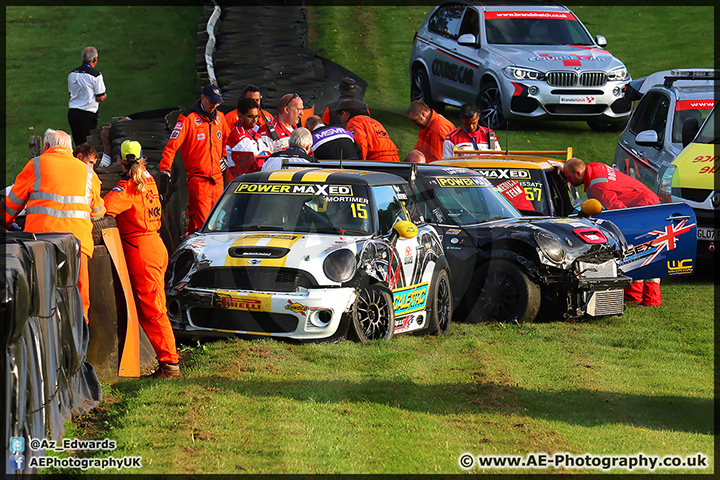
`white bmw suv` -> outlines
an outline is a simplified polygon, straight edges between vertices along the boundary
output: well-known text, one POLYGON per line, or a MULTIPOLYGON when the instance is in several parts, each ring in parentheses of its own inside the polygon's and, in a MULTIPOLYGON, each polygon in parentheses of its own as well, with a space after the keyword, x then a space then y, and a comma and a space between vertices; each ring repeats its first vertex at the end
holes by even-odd
POLYGON ((411 100, 422 100, 436 107, 445 104, 459 106, 465 103, 476 103, 480 112, 480 123, 495 129, 504 127, 508 119, 547 119, 587 121, 591 128, 601 130, 624 125, 631 114, 631 102, 623 97, 623 88, 631 79, 624 64, 604 49, 607 40, 599 35, 594 39, 576 16, 565 6, 552 2, 504 2, 455 0, 441 3, 433 9, 415 34, 410 64, 411 100))

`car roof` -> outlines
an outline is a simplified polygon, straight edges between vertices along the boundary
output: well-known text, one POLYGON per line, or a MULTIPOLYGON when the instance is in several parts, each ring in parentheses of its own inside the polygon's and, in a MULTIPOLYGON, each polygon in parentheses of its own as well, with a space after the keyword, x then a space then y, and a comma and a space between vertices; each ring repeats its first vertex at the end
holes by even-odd
POLYGON ((546 170, 554 168, 549 162, 552 161, 563 163, 563 161, 551 159, 543 157, 528 155, 523 156, 517 155, 495 155, 491 156, 486 156, 470 158, 464 157, 460 157, 442 160, 435 162, 433 164, 469 168, 473 169, 478 168, 497 168, 501 167, 508 168, 517 168, 546 170))
POLYGON ((711 69, 674 69, 670 70, 665 70, 653 73, 645 77, 638 79, 638 82, 642 82, 638 90, 643 94, 652 89, 668 89, 674 91, 676 95, 682 99, 686 98, 690 98, 694 95, 698 96, 697 98, 710 96, 714 97, 714 90, 718 80, 706 78, 688 78, 693 72, 704 72, 709 73, 718 71, 711 69), (670 86, 666 85, 666 79, 679 78, 676 80, 672 81, 670 86), (683 75, 683 73, 689 73, 690 75, 683 75))
POLYGON ((319 182, 332 184, 369 185, 369 186, 382 185, 405 184, 406 180, 396 175, 383 172, 375 172, 352 169, 335 169, 311 167, 313 168, 288 169, 256 172, 243 175, 234 179, 234 183, 247 182, 272 182, 315 183, 319 182))
POLYGON ((457 1, 442 2, 445 3, 463 3, 468 5, 481 7, 483 10, 494 11, 512 10, 520 7, 532 10, 570 11, 567 7, 561 4, 552 1, 542 0, 500 0, 496 1, 488 0, 467 0, 459 2, 457 1))

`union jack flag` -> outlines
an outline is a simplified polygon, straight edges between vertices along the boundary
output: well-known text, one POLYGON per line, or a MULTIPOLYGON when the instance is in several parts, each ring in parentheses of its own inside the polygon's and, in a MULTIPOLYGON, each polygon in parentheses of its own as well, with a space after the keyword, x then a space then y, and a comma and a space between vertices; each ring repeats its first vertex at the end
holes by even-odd
POLYGON ((649 233, 657 235, 655 239, 651 241, 651 245, 656 248, 655 252, 649 257, 645 261, 642 265, 642 267, 653 261, 654 258, 664 249, 668 251, 676 248, 677 240, 678 236, 691 230, 696 224, 685 225, 686 220, 682 220, 679 224, 675 225, 673 224, 665 226, 664 230, 654 230, 649 233))

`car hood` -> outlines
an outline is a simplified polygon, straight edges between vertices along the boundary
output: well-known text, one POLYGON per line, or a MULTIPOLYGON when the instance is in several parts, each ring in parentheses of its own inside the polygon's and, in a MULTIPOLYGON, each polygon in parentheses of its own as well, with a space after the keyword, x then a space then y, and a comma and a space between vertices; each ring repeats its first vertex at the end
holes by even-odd
POLYGON ((543 71, 556 70, 580 71, 591 70, 598 70, 609 71, 625 65, 604 49, 597 47, 561 45, 524 45, 500 46, 495 45, 487 47, 496 54, 505 58, 509 65, 533 68, 543 71))
POLYGON ((716 145, 710 144, 691 143, 676 157, 672 164, 676 166, 677 170, 672 180, 671 186, 677 188, 688 188, 710 190, 715 190, 716 165, 713 161, 716 157, 717 153, 716 145))
POLYGON ((328 234, 309 234, 286 232, 244 232, 233 233, 215 233, 197 234, 189 238, 178 247, 175 256, 182 250, 191 250, 195 253, 197 266, 207 267, 230 266, 263 266, 296 268, 306 270, 310 262, 322 259, 330 252, 344 247, 357 254, 357 241, 368 237, 343 236, 328 234))
POLYGON ((519 240, 537 246, 533 234, 542 231, 556 235, 563 245, 567 253, 565 264, 566 269, 577 257, 590 256, 598 256, 605 259, 622 257, 622 246, 621 241, 616 234, 588 219, 577 218, 523 217, 521 218, 505 219, 474 225, 467 225, 461 227, 466 233, 476 239, 480 248, 484 245, 505 240, 519 240), (593 228, 599 230, 608 240, 604 243, 588 243, 582 240, 575 231, 579 229, 590 229, 593 228))

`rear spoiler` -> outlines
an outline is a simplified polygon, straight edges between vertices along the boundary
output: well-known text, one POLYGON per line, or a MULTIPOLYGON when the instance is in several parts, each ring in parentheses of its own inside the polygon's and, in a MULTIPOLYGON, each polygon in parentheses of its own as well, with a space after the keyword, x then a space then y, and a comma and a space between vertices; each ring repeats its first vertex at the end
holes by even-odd
POLYGON ((463 157, 458 157, 458 154, 467 155, 467 154, 480 155, 564 155, 566 156, 565 160, 569 160, 572 156, 572 147, 568 147, 567 150, 509 150, 505 151, 491 150, 467 150, 454 147, 453 150, 453 157, 460 159, 463 157))

